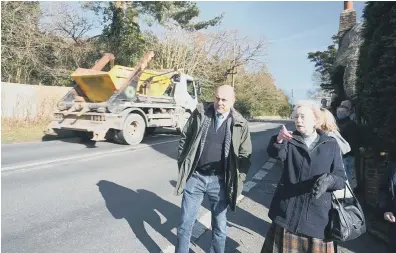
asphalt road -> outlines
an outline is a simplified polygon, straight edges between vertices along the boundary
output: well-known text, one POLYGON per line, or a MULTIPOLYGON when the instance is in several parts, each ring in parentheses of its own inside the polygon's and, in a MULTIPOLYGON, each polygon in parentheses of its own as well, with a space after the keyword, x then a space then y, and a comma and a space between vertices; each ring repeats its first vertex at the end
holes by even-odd
MULTIPOLYGON (((106 142, 96 143, 82 143, 67 140, 9 145, 2 145, 2 242, 1 251, 9 253, 60 252, 158 252, 176 242, 176 229, 179 219, 181 197, 172 195, 177 174, 176 158, 178 136, 171 134, 157 134, 145 139, 144 143, 134 146, 125 146, 106 142)), ((269 158, 265 151, 270 136, 278 132, 282 122, 269 121, 251 123, 251 134, 253 145, 252 165, 248 178, 255 174, 269 158)), ((200 214, 206 212, 206 208, 201 208, 200 214)), ((283 122, 289 126, 291 122, 283 122)))

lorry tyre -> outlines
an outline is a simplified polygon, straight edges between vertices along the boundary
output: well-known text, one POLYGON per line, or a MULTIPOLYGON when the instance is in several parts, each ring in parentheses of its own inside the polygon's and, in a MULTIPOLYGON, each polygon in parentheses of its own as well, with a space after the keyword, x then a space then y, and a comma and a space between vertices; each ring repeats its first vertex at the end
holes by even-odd
POLYGON ((144 120, 143 117, 138 114, 133 113, 128 115, 124 123, 123 128, 122 130, 117 133, 117 137, 114 139, 118 139, 124 144, 132 145, 136 144, 139 144, 143 139, 145 132, 146 125, 144 120))

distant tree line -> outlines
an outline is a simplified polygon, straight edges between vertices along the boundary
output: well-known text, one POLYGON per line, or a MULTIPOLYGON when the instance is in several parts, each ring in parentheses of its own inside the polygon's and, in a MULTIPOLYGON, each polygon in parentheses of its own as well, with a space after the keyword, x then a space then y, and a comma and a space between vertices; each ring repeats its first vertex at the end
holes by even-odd
POLYGON ((154 50, 155 56, 148 66, 154 69, 169 69, 178 68, 200 80, 205 85, 200 100, 210 100, 214 90, 218 85, 235 83, 238 99, 236 107, 247 116, 276 115, 288 116, 290 109, 287 96, 275 86, 275 82, 262 60, 267 46, 264 40, 253 40, 241 37, 236 31, 203 32, 206 28, 219 25, 224 15, 217 16, 210 20, 195 22, 200 13, 196 3, 181 1, 153 2, 125 1, 105 2, 86 2, 78 3, 84 13, 76 11, 76 4, 54 2, 49 8, 45 8, 38 2, 6 1, 1 3, 2 11, 1 22, 2 38, 1 80, 7 82, 61 86, 69 86, 74 85, 69 75, 78 67, 89 68, 107 52, 114 54, 117 65, 133 66, 147 50, 154 50), (158 24, 166 30, 160 35, 141 30, 138 20, 144 20, 147 25, 158 24), (93 31, 101 31, 96 35, 92 36, 93 31))

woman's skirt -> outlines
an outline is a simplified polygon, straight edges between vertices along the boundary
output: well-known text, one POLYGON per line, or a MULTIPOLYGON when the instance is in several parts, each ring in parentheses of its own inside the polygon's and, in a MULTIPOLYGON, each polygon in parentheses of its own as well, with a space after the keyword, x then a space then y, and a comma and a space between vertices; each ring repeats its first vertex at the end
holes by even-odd
POLYGON ((335 253, 335 246, 333 242, 327 242, 320 239, 310 237, 302 235, 296 235, 273 223, 272 224, 266 236, 264 244, 262 248, 261 253, 335 253))

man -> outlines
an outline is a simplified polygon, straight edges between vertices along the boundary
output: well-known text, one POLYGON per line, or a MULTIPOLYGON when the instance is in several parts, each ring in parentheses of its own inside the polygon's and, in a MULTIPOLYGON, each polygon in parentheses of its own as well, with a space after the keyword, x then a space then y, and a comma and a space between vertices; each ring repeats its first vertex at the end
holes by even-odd
POLYGON ((335 118, 337 114, 337 109, 340 105, 341 104, 341 100, 338 96, 334 94, 332 97, 332 101, 331 101, 329 109, 334 116, 335 118))
POLYGON ((338 121, 337 123, 340 130, 341 135, 349 144, 351 148, 351 151, 343 155, 343 160, 345 168, 349 183, 352 184, 353 172, 355 165, 355 155, 358 154, 359 144, 360 146, 359 139, 359 132, 360 130, 358 126, 350 117, 351 112, 349 108, 344 106, 339 106, 337 109, 337 117, 338 121))
POLYGON ((199 209, 206 194, 209 199, 212 217, 212 240, 209 252, 221 253, 225 251, 225 244, 227 233, 227 221, 226 214, 228 206, 235 212, 237 197, 241 194, 250 163, 252 148, 248 123, 233 107, 235 100, 235 94, 233 88, 227 84, 217 88, 214 103, 199 104, 192 114, 182 132, 178 150, 178 161, 179 173, 175 192, 177 196, 183 193, 181 208, 181 221, 178 227, 176 253, 188 253, 192 231, 199 209))
POLYGON ((321 107, 325 109, 328 109, 327 103, 327 99, 323 98, 321 100, 321 107))
POLYGON ((345 100, 343 101, 342 101, 340 106, 347 108, 350 112, 349 118, 353 121, 356 122, 356 115, 354 111, 353 110, 352 104, 350 100, 345 100))

